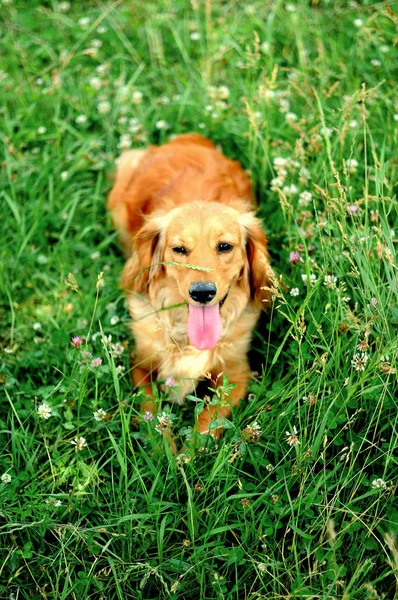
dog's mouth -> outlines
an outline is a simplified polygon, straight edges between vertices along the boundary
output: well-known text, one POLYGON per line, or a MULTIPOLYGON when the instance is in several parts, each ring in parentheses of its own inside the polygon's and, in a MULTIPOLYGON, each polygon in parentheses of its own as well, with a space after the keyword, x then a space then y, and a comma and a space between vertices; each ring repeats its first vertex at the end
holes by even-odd
POLYGON ((187 330, 188 336, 191 344, 200 350, 211 349, 215 347, 221 336, 222 332, 222 325, 220 311, 228 295, 228 291, 223 299, 217 304, 210 306, 205 305, 199 306, 188 305, 189 311, 187 330))

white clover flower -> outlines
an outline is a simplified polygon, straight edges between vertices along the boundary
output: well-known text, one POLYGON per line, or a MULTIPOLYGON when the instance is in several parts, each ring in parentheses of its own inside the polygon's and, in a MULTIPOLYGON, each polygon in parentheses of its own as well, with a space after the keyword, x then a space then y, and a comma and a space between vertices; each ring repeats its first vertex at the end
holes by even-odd
POLYGON ((42 126, 40 126, 37 130, 37 134, 40 135, 41 135, 45 134, 47 130, 46 127, 42 126))
POLYGON ((282 189, 285 180, 284 177, 277 177, 273 179, 272 179, 270 183, 271 189, 273 191, 275 191, 279 189, 282 189))
POLYGON ((1 480, 3 484, 7 484, 11 483, 12 479, 12 477, 8 474, 10 473, 3 473, 1 477, 1 480))
POLYGON ((132 143, 132 140, 129 134, 122 134, 119 141, 118 146, 121 150, 126 150, 130 148, 132 143))
POLYGON ((201 36, 199 32, 195 31, 193 31, 190 35, 190 39, 193 41, 197 41, 201 39, 201 36))
POLYGON ((39 77, 39 79, 38 77, 35 81, 36 84, 40 86, 43 85, 44 81, 43 79, 39 77))
MULTIPOLYGON (((315 274, 310 274, 309 283, 311 286, 315 283, 316 283, 317 279, 315 274)), ((308 282, 307 274, 302 274, 301 276, 304 283, 307 284, 308 282)))
POLYGON ((81 114, 76 117, 75 122, 78 124, 83 124, 87 122, 87 116, 83 114, 81 114))
POLYGON ((130 133, 135 134, 140 130, 141 126, 138 119, 136 118, 132 118, 129 120, 129 124, 128 128, 130 132, 130 133))
POLYGON ((298 118, 296 114, 292 112, 287 112, 285 116, 286 121, 290 122, 294 122, 297 121, 298 118))
POLYGON ((67 180, 69 175, 68 171, 62 171, 60 175, 60 177, 62 181, 66 181, 67 180))
POLYGON ((358 121, 354 119, 349 122, 349 127, 353 129, 357 128, 358 126, 358 121))
POLYGON ((289 3, 285 5, 285 10, 288 12, 295 12, 296 10, 296 5, 292 3, 289 3))
POLYGON ((49 419, 50 418, 52 414, 52 410, 49 404, 45 402, 44 402, 37 406, 37 413, 39 417, 45 420, 49 419))
POLYGON ((294 184, 292 184, 283 187, 282 190, 286 196, 289 196, 297 194, 299 190, 298 191, 298 187, 294 184))
POLYGON ((78 24, 83 28, 87 28, 90 23, 90 18, 88 17, 83 17, 79 19, 78 24))
POLYGON ((67 1, 63 1, 58 4, 57 7, 60 12, 67 12, 70 8, 70 2, 67 1))
POLYGON ((119 323, 120 319, 118 315, 115 315, 111 317, 110 322, 111 325, 117 325, 115 324, 119 323))
POLYGON ((91 46, 97 49, 101 48, 103 44, 102 40, 98 39, 93 39, 91 42, 91 46))
POLYGON ((94 419, 98 422, 102 422, 106 420, 107 420, 107 413, 101 408, 100 408, 93 412, 94 419))
POLYGON ((96 72, 103 76, 104 75, 105 75, 108 69, 108 65, 104 64, 101 64, 96 67, 96 72))
POLYGON ((209 96, 212 100, 216 100, 215 99, 217 95, 217 87, 212 85, 208 86, 207 87, 207 91, 209 96))
MULTIPOLYGON (((108 336, 105 335, 101 338, 101 342, 104 346, 108 345, 112 345, 112 335, 109 334, 108 336)), ((92 336, 92 340, 95 341, 97 338, 102 336, 102 333, 99 331, 92 336)))
POLYGON ((159 120, 157 121, 156 121, 155 125, 158 130, 164 130, 168 128, 169 126, 169 124, 164 120, 159 120))
POLYGON ((262 93, 265 99, 270 100, 275 98, 276 97, 276 93, 274 90, 270 89, 267 89, 262 92, 262 93))
POLYGON ((291 446, 295 446, 299 444, 300 444, 298 437, 298 432, 296 427, 294 426, 292 432, 286 431, 286 436, 288 436, 287 440, 286 440, 290 447, 291 446))
POLYGON ((95 260, 99 258, 100 258, 101 254, 101 252, 99 251, 95 251, 91 253, 90 258, 91 260, 95 260))
POLYGON ((97 109, 100 114, 107 114, 109 113, 111 109, 111 105, 109 101, 102 101, 97 104, 97 109))
POLYGON ((385 481, 383 479, 379 478, 376 479, 372 481, 372 486, 377 489, 386 489, 387 485, 385 481))
POLYGON ((326 275, 324 279, 324 285, 330 289, 336 289, 337 279, 337 277, 332 275, 326 275))
POLYGON ((363 23, 363 20, 361 18, 357 18, 353 21, 353 25, 357 28, 358 28, 362 27, 363 23))
POLYGON ((173 422, 173 415, 169 415, 165 412, 163 412, 157 417, 158 423, 159 424, 155 426, 156 431, 157 431, 162 434, 170 428, 173 422))
POLYGON ((267 572, 268 570, 267 565, 263 563, 257 563, 257 567, 260 573, 263 574, 267 572))
POLYGON ((217 91, 218 93, 218 97, 222 100, 223 100, 227 99, 230 95, 230 91, 228 87, 224 85, 220 86, 219 86, 217 91))
POLYGON ((97 32, 100 34, 103 34, 107 32, 108 30, 108 29, 105 25, 101 25, 97 28, 97 32))
POLYGON ((364 371, 366 367, 366 365, 369 359, 369 355, 367 353, 363 352, 360 354, 355 354, 351 362, 351 363, 353 367, 356 371, 364 371))
POLYGON ((328 138, 330 137, 333 131, 333 129, 329 127, 322 127, 321 130, 321 135, 322 133, 323 137, 328 138))
POLYGON ((355 173, 357 170, 358 164, 359 164, 357 160, 355 159, 346 159, 345 161, 346 167, 350 174, 351 173, 355 173))
POLYGON ((33 323, 32 327, 34 331, 40 331, 42 327, 42 324, 40 322, 37 322, 33 323))
POLYGON ((317 400, 317 396, 311 392, 309 392, 308 395, 304 396, 303 398, 303 402, 312 406, 313 405, 315 404, 317 400))
POLYGON ((113 357, 118 357, 122 355, 125 349, 123 345, 119 342, 115 343, 117 344, 111 344, 110 347, 111 353, 113 357))
POLYGON ((390 47, 388 45, 384 44, 382 45, 381 45, 379 49, 380 51, 380 52, 384 53, 388 53, 390 51, 390 47))
POLYGON ((75 439, 71 441, 71 444, 75 446, 75 451, 78 452, 83 450, 83 448, 87 447, 87 443, 85 438, 83 437, 76 437, 75 439))
POLYGON ((279 108, 280 112, 284 113, 288 113, 290 109, 290 103, 287 99, 283 98, 280 98, 278 101, 279 108))
POLYGON ((125 366, 123 365, 118 365, 116 368, 116 373, 119 375, 123 374, 125 370, 125 366))
POLYGON ((102 80, 98 77, 94 76, 89 79, 89 84, 91 88, 95 90, 99 90, 102 86, 102 80))
POLYGON ((143 98, 143 94, 141 91, 137 90, 135 90, 132 94, 132 102, 137 105, 141 103, 143 98))
POLYGON ((271 46, 270 42, 266 41, 265 41, 260 44, 260 49, 264 54, 268 54, 270 52, 271 46))
POLYGON ((261 436, 261 429, 258 423, 254 422, 253 424, 248 426, 244 429, 242 431, 242 436, 245 441, 251 442, 255 441, 259 441, 261 436))
POLYGON ((382 62, 378 59, 375 58, 370 61, 372 65, 372 66, 379 67, 382 65, 382 62))
POLYGON ((276 171, 279 171, 279 169, 288 169, 290 165, 290 161, 291 162, 289 158, 277 157, 273 159, 273 165, 276 171))
POLYGON ((302 206, 307 206, 311 203, 312 199, 312 195, 311 193, 307 191, 303 191, 299 196, 299 205, 302 206))
MULTIPOLYGON (((217 100, 214 107, 222 111, 228 109, 228 105, 225 101, 221 100, 217 100)), ((258 119, 262 116, 260 112, 257 112, 253 114, 258 119)))
POLYGON ((297 288, 293 288, 290 290, 290 294, 293 298, 294 297, 298 296, 300 292, 299 289, 300 288, 295 287, 297 288))
POLYGON ((52 497, 51 497, 46 500, 46 504, 51 505, 56 508, 58 508, 62 505, 62 501, 59 499, 52 497))

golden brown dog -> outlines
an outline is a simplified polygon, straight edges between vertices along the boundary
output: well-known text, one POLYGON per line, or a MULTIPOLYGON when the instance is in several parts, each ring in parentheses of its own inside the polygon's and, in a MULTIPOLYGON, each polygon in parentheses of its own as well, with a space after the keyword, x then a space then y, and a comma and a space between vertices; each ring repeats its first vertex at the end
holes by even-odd
POLYGON ((214 417, 227 417, 245 394, 250 372, 247 356, 253 329, 261 311, 269 302, 272 277, 266 246, 266 238, 254 213, 255 206, 249 178, 238 162, 232 162, 222 155, 209 140, 197 134, 186 134, 162 146, 126 152, 119 158, 115 183, 108 200, 108 205, 128 256, 121 282, 126 291, 136 347, 133 363, 133 383, 142 386, 151 394, 151 381, 174 378, 176 385, 173 401, 182 403, 186 395, 192 392, 198 380, 210 372, 214 381, 222 371, 236 386, 228 400, 228 406, 209 406, 198 418, 198 432, 207 433, 214 417))

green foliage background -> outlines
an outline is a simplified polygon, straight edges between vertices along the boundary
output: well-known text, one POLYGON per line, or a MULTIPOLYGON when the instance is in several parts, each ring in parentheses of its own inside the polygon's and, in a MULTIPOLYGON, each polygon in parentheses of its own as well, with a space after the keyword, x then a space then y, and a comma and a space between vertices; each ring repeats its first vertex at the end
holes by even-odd
MULTIPOLYGON (((208 599, 307 598, 375 599, 396 597, 398 507, 395 499, 397 463, 397 202, 395 194, 398 149, 397 40, 397 2, 295 1, 167 1, 66 2, 1 1, 0 118, 1 122, 0 219, 1 364, 0 371, 0 598, 208 599), (130 381, 128 315, 118 281, 124 260, 104 205, 116 158, 124 148, 164 142, 172 135, 193 130, 208 136, 251 172, 280 289, 272 308, 260 323, 253 342, 253 378, 248 394, 217 446, 196 438, 187 441, 188 460, 174 456, 156 429, 157 420, 145 423, 139 415, 140 393, 134 395, 130 381), (88 339, 83 351, 70 345, 73 335, 88 339), (261 438, 254 442, 249 430, 257 422, 261 438), (39 417, 43 402, 52 410, 49 419, 39 417), (71 443, 81 436, 87 443, 80 451, 71 443), (107 416, 98 422, 93 413, 101 408, 107 416), (299 261, 288 260, 293 250, 301 255, 299 261), (102 366, 92 366, 91 358, 102 358, 102 366)), ((192 435, 193 400, 180 409, 169 405, 167 393, 159 390, 158 405, 171 416, 181 443, 192 435)))

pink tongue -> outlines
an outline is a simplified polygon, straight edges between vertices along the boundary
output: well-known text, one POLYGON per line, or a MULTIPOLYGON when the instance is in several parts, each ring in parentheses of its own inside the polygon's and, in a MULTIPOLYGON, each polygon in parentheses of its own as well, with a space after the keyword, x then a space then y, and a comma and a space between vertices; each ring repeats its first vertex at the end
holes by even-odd
POLYGON ((189 339, 193 346, 200 350, 207 349, 213 349, 216 345, 222 333, 222 327, 219 304, 215 304, 217 305, 200 307, 189 305, 189 314, 187 326, 187 331, 189 339))

